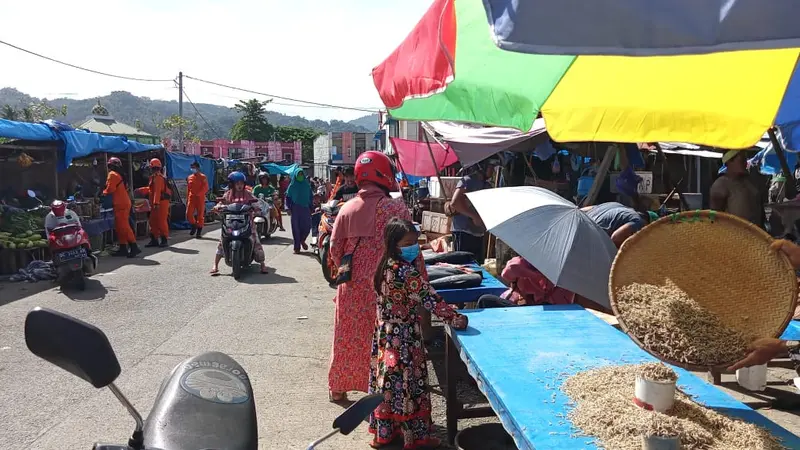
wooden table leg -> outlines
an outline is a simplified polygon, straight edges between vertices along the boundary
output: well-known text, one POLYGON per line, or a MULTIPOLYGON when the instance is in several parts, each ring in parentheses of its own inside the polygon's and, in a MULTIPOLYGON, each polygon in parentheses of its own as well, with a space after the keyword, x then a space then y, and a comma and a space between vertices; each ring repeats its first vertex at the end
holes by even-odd
POLYGON ((455 372, 458 367, 460 360, 457 350, 449 334, 446 333, 445 342, 446 340, 446 358, 445 362, 446 380, 446 392, 445 396, 446 402, 446 421, 448 441, 453 446, 456 434, 458 430, 458 418, 459 406, 457 397, 456 380, 455 372))

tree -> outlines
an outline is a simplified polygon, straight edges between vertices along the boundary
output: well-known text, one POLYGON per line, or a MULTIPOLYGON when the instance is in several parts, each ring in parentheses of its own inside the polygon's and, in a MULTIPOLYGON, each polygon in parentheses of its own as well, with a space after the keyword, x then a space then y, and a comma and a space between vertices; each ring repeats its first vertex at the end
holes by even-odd
POLYGON ((7 104, 3 106, 1 113, 0 111, 0 115, 4 119, 14 121, 18 120, 19 116, 19 111, 10 105, 7 104))
POLYGON ((67 115, 67 106, 63 104, 60 108, 56 108, 49 105, 45 99, 36 103, 32 103, 21 108, 16 108, 10 105, 4 105, 0 114, 4 119, 28 122, 37 122, 58 117, 62 117, 67 115))
POLYGON ((176 145, 179 140, 181 125, 183 128, 183 140, 186 142, 195 142, 199 141, 198 134, 198 128, 197 124, 194 120, 174 114, 164 119, 154 118, 153 121, 156 127, 159 131, 162 137, 170 138, 176 145))
POLYGON ((247 140, 261 142, 269 141, 276 129, 270 124, 266 118, 266 111, 265 106, 272 101, 261 101, 257 99, 252 99, 245 101, 239 101, 233 108, 242 115, 234 125, 231 131, 231 140, 247 140))
POLYGON ((317 130, 310 128, 284 126, 280 126, 276 128, 275 136, 277 141, 287 142, 302 141, 302 157, 303 161, 313 161, 313 141, 323 133, 317 130))

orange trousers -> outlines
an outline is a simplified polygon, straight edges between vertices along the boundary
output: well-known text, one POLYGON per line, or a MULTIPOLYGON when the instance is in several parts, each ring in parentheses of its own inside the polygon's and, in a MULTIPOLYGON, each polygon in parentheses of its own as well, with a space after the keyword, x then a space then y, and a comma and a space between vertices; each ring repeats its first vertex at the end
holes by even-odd
POLYGON ((134 231, 132 230, 129 222, 130 214, 130 208, 122 209, 118 209, 114 208, 114 226, 119 244, 124 245, 130 244, 136 242, 134 231))
POLYGON ((187 220, 193 227, 204 228, 204 219, 205 199, 203 196, 189 195, 187 199, 187 203, 186 216, 187 220))
POLYGON ((162 237, 167 238, 169 237, 169 230, 168 217, 170 205, 170 201, 160 201, 158 207, 151 209, 149 220, 150 234, 156 238, 162 237))

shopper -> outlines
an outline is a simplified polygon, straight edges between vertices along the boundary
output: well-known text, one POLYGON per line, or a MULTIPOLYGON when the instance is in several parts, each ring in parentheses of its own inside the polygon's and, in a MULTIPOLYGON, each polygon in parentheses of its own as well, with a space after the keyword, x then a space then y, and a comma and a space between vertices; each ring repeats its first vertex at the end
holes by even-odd
POLYGON ((311 230, 311 208, 313 204, 313 193, 310 184, 302 170, 298 170, 294 175, 292 180, 287 189, 286 194, 287 207, 289 208, 295 254, 300 253, 301 247, 304 251, 308 249, 308 245, 305 241, 311 230))

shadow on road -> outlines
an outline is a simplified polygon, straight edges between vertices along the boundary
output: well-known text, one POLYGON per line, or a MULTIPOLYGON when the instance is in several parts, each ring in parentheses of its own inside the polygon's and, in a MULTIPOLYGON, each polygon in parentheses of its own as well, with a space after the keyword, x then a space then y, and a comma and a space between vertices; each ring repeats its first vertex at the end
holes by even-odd
POLYGON ((262 246, 271 245, 278 245, 280 246, 293 244, 293 239, 281 236, 274 236, 262 241, 262 246))
POLYGON ((86 280, 86 286, 85 290, 81 291, 73 289, 62 289, 61 293, 74 301, 100 301, 104 300, 109 291, 102 283, 100 280, 90 278, 86 280))

